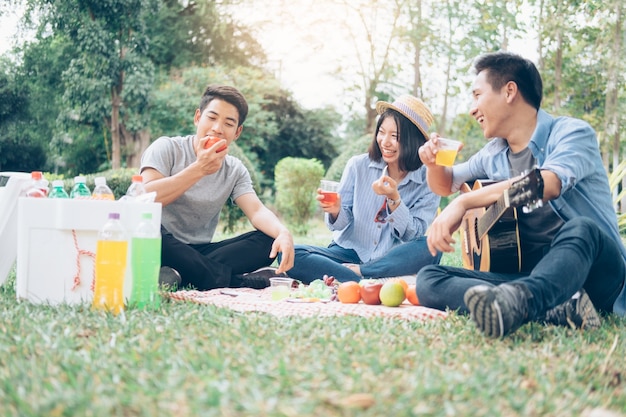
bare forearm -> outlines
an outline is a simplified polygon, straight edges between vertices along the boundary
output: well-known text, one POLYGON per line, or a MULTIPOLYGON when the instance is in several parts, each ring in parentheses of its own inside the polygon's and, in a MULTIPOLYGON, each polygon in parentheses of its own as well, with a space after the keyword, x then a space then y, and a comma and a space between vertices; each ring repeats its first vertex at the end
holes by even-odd
POLYGON ((288 229, 283 225, 273 212, 264 206, 262 206, 249 220, 255 229, 259 230, 273 238, 277 238, 280 233, 289 233, 288 229))
POLYGON ((161 175, 154 169, 145 170, 142 174, 146 180, 145 187, 148 192, 156 191, 156 202, 160 202, 164 207, 177 199, 205 175, 200 170, 196 168, 195 164, 192 164, 180 172, 170 177, 165 177, 161 175))
POLYGON ((448 196, 453 193, 451 192, 452 184, 452 170, 447 167, 434 165, 430 165, 427 170, 427 181, 429 186, 434 193, 441 196, 448 196))
POLYGON ((464 210, 468 210, 476 208, 480 208, 489 206, 497 201, 501 197, 505 190, 509 188, 512 180, 508 180, 492 184, 478 189, 468 193, 463 193, 456 198, 458 204, 462 206, 464 210))

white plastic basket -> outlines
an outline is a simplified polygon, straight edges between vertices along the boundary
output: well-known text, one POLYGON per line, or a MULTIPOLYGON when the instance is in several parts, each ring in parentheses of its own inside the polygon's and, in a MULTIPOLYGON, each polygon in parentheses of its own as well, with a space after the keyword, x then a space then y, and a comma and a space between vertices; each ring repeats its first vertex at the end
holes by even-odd
POLYGON ((20 192, 30 179, 30 174, 21 172, 0 172, 0 286, 5 282, 16 260, 17 252, 17 203, 20 192))
MULTIPOLYGON (((64 303, 73 304, 91 302, 93 295, 94 261, 98 232, 107 220, 109 212, 118 212, 129 237, 133 229, 140 221, 142 213, 150 212, 155 223, 160 227, 161 217, 161 204, 118 201, 93 200, 45 199, 19 197, 16 292, 18 300, 27 300, 34 303, 64 303)), ((125 297, 129 297, 131 288, 130 261, 129 253, 125 283, 125 297)))

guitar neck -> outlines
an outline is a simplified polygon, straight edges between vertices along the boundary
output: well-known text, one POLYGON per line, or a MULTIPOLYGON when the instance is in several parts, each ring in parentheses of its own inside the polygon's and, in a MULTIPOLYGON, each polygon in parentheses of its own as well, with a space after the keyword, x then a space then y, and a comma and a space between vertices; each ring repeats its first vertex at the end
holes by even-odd
POLYGON ((477 227, 476 229, 479 239, 482 239, 502 216, 510 206, 509 194, 505 191, 497 201, 489 207, 478 221, 477 227))

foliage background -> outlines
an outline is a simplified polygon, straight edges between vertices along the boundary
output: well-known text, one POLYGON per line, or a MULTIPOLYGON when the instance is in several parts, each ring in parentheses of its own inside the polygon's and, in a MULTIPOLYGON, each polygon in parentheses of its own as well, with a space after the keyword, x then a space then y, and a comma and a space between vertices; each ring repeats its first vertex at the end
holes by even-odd
MULTIPOLYGON (((624 77, 624 3, 620 0, 442 0, 363 0, 321 1, 203 0, 7 0, 0 5, 0 16, 7 16, 14 10, 22 11, 13 47, 0 57, 0 171, 42 171, 68 178, 78 174, 101 172, 113 168, 137 168, 142 150, 160 135, 193 134, 192 114, 205 86, 210 83, 231 83, 242 89, 250 103, 250 116, 238 144, 258 175, 260 195, 272 200, 274 192, 274 166, 285 157, 317 159, 329 170, 325 176, 338 178, 348 154, 360 151, 360 139, 371 133, 377 100, 389 100, 407 92, 424 98, 437 118, 431 130, 464 141, 463 159, 484 144, 481 130, 467 113, 472 60, 480 53, 508 49, 531 57, 544 75, 544 109, 556 115, 571 115, 586 120, 596 129, 607 172, 615 172, 624 155, 625 82, 624 77), (332 99, 325 106, 305 107, 288 86, 307 87, 314 96, 331 89, 332 99)), ((616 210, 622 213, 624 177, 615 183, 616 210)))

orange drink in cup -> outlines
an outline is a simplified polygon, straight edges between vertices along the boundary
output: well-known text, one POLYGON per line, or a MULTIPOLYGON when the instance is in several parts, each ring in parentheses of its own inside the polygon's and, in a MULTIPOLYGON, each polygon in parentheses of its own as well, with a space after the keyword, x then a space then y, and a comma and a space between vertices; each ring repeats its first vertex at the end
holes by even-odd
POLYGON ((436 164, 443 166, 451 166, 453 165, 459 149, 461 146, 461 142, 455 140, 443 138, 440 137, 436 140, 438 141, 437 145, 436 164))
POLYGON ((337 202, 338 196, 338 191, 339 183, 335 181, 321 180, 320 186, 322 195, 325 197, 321 201, 326 204, 333 204, 337 202))

